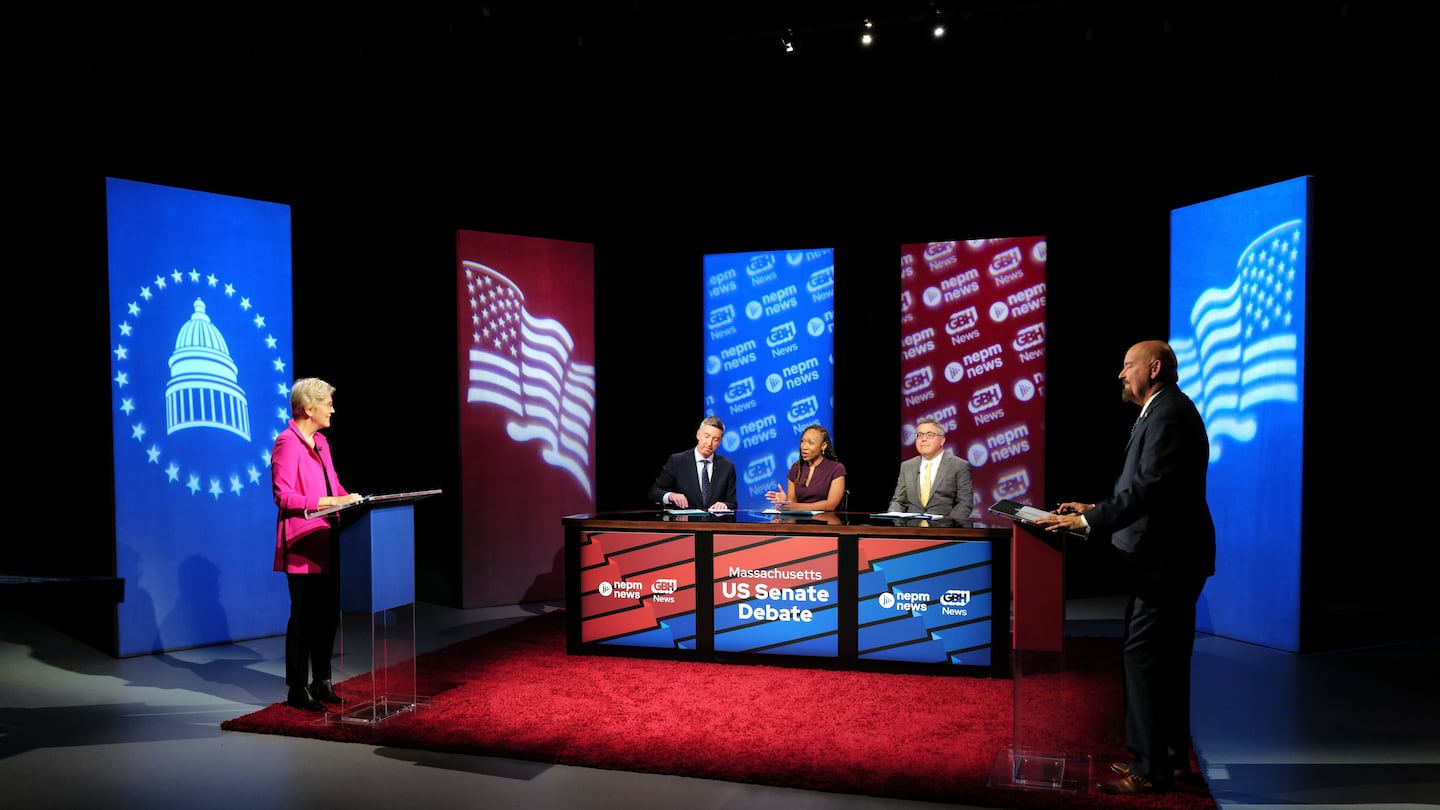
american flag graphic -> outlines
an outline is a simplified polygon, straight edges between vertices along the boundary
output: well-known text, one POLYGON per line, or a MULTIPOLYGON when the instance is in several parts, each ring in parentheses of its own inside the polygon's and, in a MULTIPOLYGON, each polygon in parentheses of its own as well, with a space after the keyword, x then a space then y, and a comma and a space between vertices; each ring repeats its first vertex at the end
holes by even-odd
POLYGON ((534 318, 526 308, 524 292, 504 274, 477 262, 463 260, 472 324, 467 402, 495 405, 512 412, 516 418, 506 424, 512 441, 541 441, 544 461, 569 472, 589 496, 594 493, 590 472, 590 437, 595 405, 595 367, 573 361, 574 342, 564 325, 553 319, 534 318))
POLYGON ((1271 401, 1299 401, 1298 356, 1299 340, 1292 326, 1296 280, 1304 265, 1303 219, 1283 222, 1252 241, 1241 253, 1234 281, 1227 288, 1209 288, 1199 295, 1189 314, 1193 335, 1171 339, 1177 356, 1182 389, 1194 400, 1204 418, 1210 440, 1210 462, 1220 459, 1222 439, 1247 443, 1255 437, 1257 421, 1250 411, 1258 404, 1271 401))

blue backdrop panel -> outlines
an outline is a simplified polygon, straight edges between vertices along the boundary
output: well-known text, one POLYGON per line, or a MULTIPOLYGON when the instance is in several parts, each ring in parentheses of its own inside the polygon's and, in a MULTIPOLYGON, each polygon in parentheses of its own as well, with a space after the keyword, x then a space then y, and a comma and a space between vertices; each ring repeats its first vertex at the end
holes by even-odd
POLYGON ((705 287, 705 414, 719 416, 727 427, 720 452, 735 463, 738 477, 737 498, 742 508, 768 508, 764 492, 784 487, 789 466, 798 460, 799 436, 812 422, 822 424, 834 437, 833 412, 834 359, 833 350, 835 269, 833 248, 706 255, 704 259, 705 287))
POLYGON ((110 178, 106 182, 109 277, 109 356, 115 494, 116 572, 126 581, 125 598, 117 610, 117 655, 129 656, 283 633, 289 612, 285 576, 272 570, 277 522, 268 462, 275 434, 288 422, 292 353, 290 208, 284 205, 110 178))
POLYGON ((1310 199, 1309 177, 1298 178, 1171 211, 1171 343, 1179 360, 1179 384, 1200 409, 1210 440, 1210 508, 1215 518, 1215 573, 1201 598, 1197 626, 1202 631, 1283 650, 1300 651, 1300 576, 1303 550, 1300 541, 1305 412, 1305 292, 1310 199))
POLYGON ((1310 178, 1302 177, 1171 211, 1171 340, 1180 363, 1180 387, 1195 401, 1205 420, 1210 442, 1208 497, 1217 528, 1217 570, 1200 601, 1197 626, 1202 631, 1289 651, 1300 651, 1301 531, 1304 406, 1303 395, 1307 252, 1310 205, 1310 178))

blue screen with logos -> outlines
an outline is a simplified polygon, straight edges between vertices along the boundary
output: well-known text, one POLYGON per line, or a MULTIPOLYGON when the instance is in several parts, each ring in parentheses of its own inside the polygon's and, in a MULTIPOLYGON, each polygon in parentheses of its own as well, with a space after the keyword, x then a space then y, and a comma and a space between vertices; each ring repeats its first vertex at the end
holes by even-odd
POLYGON ((820 424, 832 433, 834 366, 833 346, 835 265, 833 247, 704 255, 705 285, 705 414, 720 417, 726 428, 719 453, 734 461, 738 478, 737 495, 739 509, 766 508, 765 491, 784 488, 787 470, 798 459, 799 437, 810 424, 820 424))

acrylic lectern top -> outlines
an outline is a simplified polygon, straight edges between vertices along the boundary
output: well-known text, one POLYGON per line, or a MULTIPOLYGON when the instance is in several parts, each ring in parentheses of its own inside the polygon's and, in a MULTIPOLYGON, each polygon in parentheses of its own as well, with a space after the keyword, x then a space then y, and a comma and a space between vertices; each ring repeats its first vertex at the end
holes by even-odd
POLYGON ((400 493, 378 494, 363 496, 361 500, 352 502, 344 505, 305 511, 304 515, 307 520, 339 513, 369 505, 397 505, 416 501, 442 493, 441 488, 400 493))

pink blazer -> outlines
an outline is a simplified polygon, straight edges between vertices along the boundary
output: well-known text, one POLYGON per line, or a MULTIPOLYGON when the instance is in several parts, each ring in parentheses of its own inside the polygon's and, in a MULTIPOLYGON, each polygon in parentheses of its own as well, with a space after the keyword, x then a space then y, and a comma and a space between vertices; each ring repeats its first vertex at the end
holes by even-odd
POLYGON ((327 439, 319 432, 313 433, 314 449, 308 447, 293 418, 275 440, 270 460, 274 500, 278 508, 276 548, 274 570, 289 573, 335 573, 336 526, 327 518, 305 519, 303 511, 318 509, 320 497, 349 494, 340 483, 334 468, 327 439))

